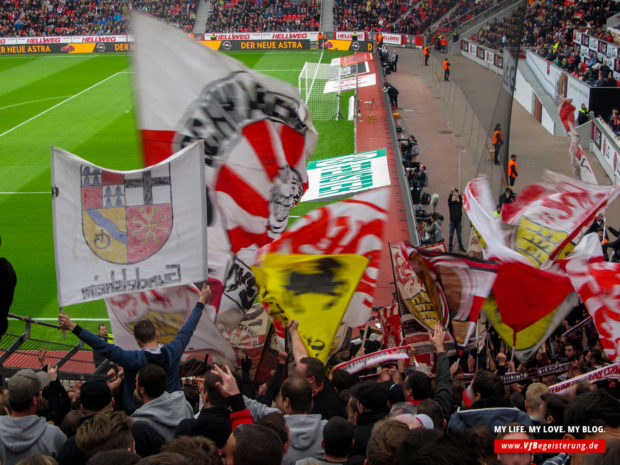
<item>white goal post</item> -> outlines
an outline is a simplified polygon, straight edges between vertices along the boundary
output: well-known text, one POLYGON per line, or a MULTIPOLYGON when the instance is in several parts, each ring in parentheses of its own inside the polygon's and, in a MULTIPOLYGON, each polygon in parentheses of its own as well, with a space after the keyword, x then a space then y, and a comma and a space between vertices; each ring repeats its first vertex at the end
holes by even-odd
POLYGON ((303 67, 298 77, 298 88, 302 99, 308 107, 312 120, 329 120, 341 118, 340 107, 340 73, 341 67, 327 64, 311 62, 306 62, 303 67), (332 84, 328 89, 326 86, 331 80, 332 84))

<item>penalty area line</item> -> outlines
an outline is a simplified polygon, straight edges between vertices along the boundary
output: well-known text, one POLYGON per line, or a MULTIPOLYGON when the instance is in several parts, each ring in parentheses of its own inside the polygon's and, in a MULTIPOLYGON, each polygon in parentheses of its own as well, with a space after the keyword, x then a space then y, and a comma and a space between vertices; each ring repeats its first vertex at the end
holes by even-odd
POLYGON ((24 125, 47 113, 52 110, 77 97, 120 74, 126 74, 129 72, 117 72, 111 75, 81 91, 58 103, 41 112, 0 134, 0 137, 10 133, 24 125))
POLYGON ((22 102, 1 107, 0 106, 0 110, 11 108, 18 106, 34 103, 45 101, 54 100, 70 97, 69 95, 64 95, 66 96, 60 96, 41 99, 22 102))
POLYGON ((51 189, 50 191, 44 192, 0 192, 0 195, 27 195, 40 194, 44 194, 51 195, 51 189))

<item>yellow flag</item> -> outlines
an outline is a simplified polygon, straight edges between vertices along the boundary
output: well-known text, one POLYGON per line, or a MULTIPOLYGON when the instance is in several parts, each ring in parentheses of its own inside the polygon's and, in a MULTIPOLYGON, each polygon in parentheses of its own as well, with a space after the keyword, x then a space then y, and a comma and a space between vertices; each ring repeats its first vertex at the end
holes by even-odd
POLYGON ((263 256, 261 266, 252 268, 259 290, 259 300, 270 304, 270 314, 285 323, 292 319, 299 321, 299 333, 310 356, 326 361, 333 340, 353 295, 369 261, 366 257, 354 254, 322 255, 281 254, 269 253, 263 256))

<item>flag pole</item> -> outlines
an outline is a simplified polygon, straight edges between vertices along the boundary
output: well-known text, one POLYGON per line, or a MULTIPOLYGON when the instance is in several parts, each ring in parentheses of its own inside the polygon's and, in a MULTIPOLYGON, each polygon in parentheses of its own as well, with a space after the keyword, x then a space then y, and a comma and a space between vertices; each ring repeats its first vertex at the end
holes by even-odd
MULTIPOLYGON (((395 273, 393 257, 392 252, 392 245, 390 241, 388 241, 389 253, 393 273, 395 290, 394 294, 394 298, 396 299, 399 311, 399 314, 402 318, 403 312, 402 308, 400 295, 398 290, 396 274, 395 273)), ((403 333, 403 341, 406 337, 402 325, 402 319, 401 322, 401 330, 403 333)))

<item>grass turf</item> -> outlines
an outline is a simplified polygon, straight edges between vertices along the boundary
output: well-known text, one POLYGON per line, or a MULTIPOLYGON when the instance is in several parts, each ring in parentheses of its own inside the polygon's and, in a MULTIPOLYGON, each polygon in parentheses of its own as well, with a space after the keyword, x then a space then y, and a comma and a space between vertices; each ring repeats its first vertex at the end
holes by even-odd
MULTIPOLYGON (((18 281, 11 312, 36 318, 54 319, 58 313, 51 208, 50 144, 57 145, 90 161, 108 168, 124 170, 141 167, 140 145, 135 120, 129 57, 125 55, 55 55, 0 57, 0 235, 2 239, 0 255, 9 259, 16 270, 18 281)), ((320 52, 230 52, 229 54, 254 69, 297 86, 297 76, 305 61, 318 61, 320 52)), ((353 153, 353 123, 345 120, 314 122, 320 137, 313 158, 317 159, 353 153)), ((99 322, 108 318, 103 300, 67 307, 66 312, 88 329, 94 330, 99 322)), ((58 331, 34 325, 32 337, 59 341, 63 338, 58 331)), ((300 205, 291 213, 298 217, 325 203, 309 202, 300 205)), ((9 333, 17 334, 23 330, 23 323, 10 320, 9 333)), ((327 62, 348 52, 326 52, 321 62, 327 62)))

